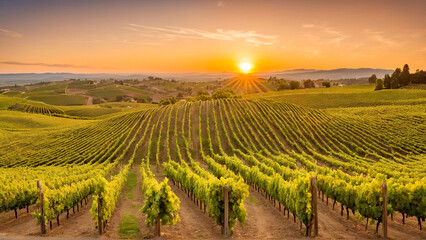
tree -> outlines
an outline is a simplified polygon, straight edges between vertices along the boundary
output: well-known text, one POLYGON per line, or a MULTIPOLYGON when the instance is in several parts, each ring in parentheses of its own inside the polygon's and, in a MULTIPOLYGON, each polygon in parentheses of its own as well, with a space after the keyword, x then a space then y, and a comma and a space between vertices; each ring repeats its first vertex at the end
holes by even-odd
POLYGON ((314 88, 315 86, 314 82, 312 80, 308 79, 308 80, 303 81, 304 88, 314 88))
POLYGON ((136 97, 135 100, 139 103, 146 103, 147 100, 145 98, 141 97, 136 97))
POLYGON ((384 88, 389 89, 391 88, 391 76, 390 78, 389 74, 386 74, 384 78, 384 88))
POLYGON ((378 82, 376 82, 377 78, 375 74, 372 75, 372 76, 368 78, 368 82, 371 84, 374 84, 378 82))
POLYGON ((376 82, 375 91, 380 90, 384 89, 383 88, 383 80, 381 79, 376 79, 376 82))
POLYGON ((327 88, 329 88, 331 86, 330 82, 324 81, 326 82, 322 82, 322 85, 326 87, 327 88))
POLYGON ((208 95, 210 94, 206 91, 198 91, 197 96, 204 95, 208 95))
POLYGON ((183 98, 184 96, 182 92, 180 92, 177 94, 177 98, 183 98))
POLYGON ((392 76, 391 81, 391 89, 397 89, 399 85, 399 78, 395 76, 392 76))
POLYGON ((290 81, 290 85, 289 83, 290 87, 291 90, 300 88, 300 82, 298 81, 290 81))
POLYGON ((410 83, 410 77, 409 68, 408 64, 405 64, 403 68, 403 70, 400 74, 399 84, 402 86, 406 86, 407 85, 410 83))
POLYGON ((391 82, 391 88, 393 89, 397 89, 399 86, 401 70, 402 69, 398 68, 392 73, 391 82))
POLYGON ((170 105, 168 104, 172 105, 176 103, 177 101, 177 99, 173 97, 165 99, 164 99, 159 102, 159 105, 170 105))
POLYGON ((289 89, 290 87, 287 81, 281 81, 279 85, 278 85, 276 89, 279 91, 282 90, 289 89))
POLYGON ((413 74, 411 74, 410 80, 411 78, 411 83, 416 84, 426 84, 426 72, 422 70, 418 70, 413 74))
POLYGON ((235 95, 232 89, 225 89, 223 90, 218 90, 214 92, 213 91, 212 98, 214 99, 218 99, 231 98, 235 96, 235 95))
POLYGON ((199 91, 196 98, 198 100, 204 101, 212 99, 211 98, 208 92, 206 91, 199 91))

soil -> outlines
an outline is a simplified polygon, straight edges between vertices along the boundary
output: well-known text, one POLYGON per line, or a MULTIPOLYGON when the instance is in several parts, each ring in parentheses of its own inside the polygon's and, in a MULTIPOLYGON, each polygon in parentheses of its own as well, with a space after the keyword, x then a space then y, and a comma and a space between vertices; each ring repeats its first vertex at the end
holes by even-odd
MULTIPOLYGON (((326 204, 326 199, 322 200, 318 199, 319 223, 319 232, 320 237, 335 239, 340 238, 371 239, 382 239, 383 233, 382 223, 380 224, 378 234, 375 234, 376 223, 367 225, 369 230, 365 231, 366 219, 362 220, 353 215, 351 211, 349 211, 349 219, 347 221, 346 208, 342 217, 340 214, 341 211, 340 204, 336 204, 333 211, 333 201, 329 198, 329 205, 326 204)), ((402 218, 401 214, 397 214, 392 221, 389 215, 388 220, 388 239, 426 239, 426 232, 419 230, 416 217, 406 218, 405 224, 402 224, 402 218)))
MULTIPOLYGON (((283 213, 283 208, 279 211, 278 203, 274 206, 273 202, 266 199, 264 195, 250 188, 250 197, 245 200, 245 206, 247 213, 247 220, 243 229, 238 222, 234 229, 233 239, 308 239, 304 235, 305 228, 300 229, 300 221, 294 222, 292 213, 289 217, 283 213)), ((221 227, 215 224, 214 220, 205 213, 181 190, 169 180, 168 184, 181 201, 179 212, 181 220, 176 226, 161 226, 162 239, 222 239, 221 227)), ((365 232, 365 220, 358 219, 350 211, 350 219, 346 220, 346 213, 341 217, 340 212, 340 205, 336 205, 333 211, 331 199, 328 205, 319 198, 318 202, 319 220, 319 239, 382 239, 382 229, 380 225, 378 235, 375 234, 375 225, 369 225, 365 232)), ((153 237, 154 231, 152 227, 148 228, 145 223, 145 216, 138 211, 143 205, 140 174, 138 172, 138 183, 134 190, 134 200, 126 197, 127 191, 125 186, 119 200, 102 238, 115 239, 119 238, 119 228, 122 217, 129 214, 135 215, 139 220, 141 232, 140 238, 153 237)), ((90 200, 86 206, 83 202, 83 207, 73 215, 71 209, 70 218, 66 219, 66 213, 61 214, 59 227, 54 220, 52 230, 47 229, 46 237, 67 238, 99 238, 98 230, 94 226, 90 210, 91 205, 90 200)), ((31 214, 37 210, 35 205, 29 207, 29 213, 24 209, 18 211, 18 219, 15 219, 13 210, 0 214, 0 238, 6 238, 19 236, 24 239, 29 239, 40 236, 40 228, 31 214)), ((402 224, 402 216, 398 213, 392 222, 389 216, 388 239, 426 239, 426 233, 418 228, 417 219, 413 217, 407 218, 405 224, 402 224)), ((155 172, 156 178, 159 182, 164 180, 164 176, 161 170, 155 172)), ((130 171, 139 172, 137 166, 130 171)), ((155 166, 151 169, 155 171, 155 166)))
POLYGON ((305 238, 302 232, 299 228, 299 225, 293 222, 292 215, 289 220, 283 213, 279 211, 278 206, 275 210, 273 207, 273 203, 271 203, 263 196, 252 188, 250 188, 250 197, 246 199, 244 203, 247 213, 247 219, 243 229, 238 222, 234 229, 234 234, 233 238, 238 239, 292 239, 305 238))
POLYGON ((138 176, 138 181, 136 186, 133 190, 134 199, 130 199, 126 196, 129 192, 125 185, 121 194, 111 218, 106 227, 104 237, 108 238, 119 239, 119 230, 121 221, 124 215, 132 215, 136 216, 139 221, 141 231, 140 236, 149 236, 149 231, 145 224, 146 217, 140 211, 144 203, 142 193, 142 183, 141 176, 139 171, 138 164, 134 164, 133 168, 128 172, 137 172, 138 176))
MULTIPOLYGON (((208 214, 199 209, 195 203, 188 198, 184 191, 175 186, 171 180, 169 180, 168 184, 171 188, 171 189, 177 196, 181 200, 179 211, 178 213, 181 221, 174 226, 161 226, 161 230, 162 238, 169 239, 216 239, 221 238, 221 230, 220 226, 216 225, 214 220, 208 216, 208 214)), ((155 177, 159 183, 160 182, 164 181, 164 177, 163 173, 159 172, 155 172, 155 177)))
MULTIPOLYGON (((78 212, 76 207, 74 215, 70 209, 70 215, 68 219, 66 217, 66 212, 61 214, 59 220, 60 225, 58 227, 56 220, 52 222, 52 230, 49 229, 49 223, 46 227, 46 232, 45 236, 52 237, 79 237, 90 238, 97 237, 98 235, 94 225, 90 211, 91 205, 90 196, 86 206, 83 200, 83 206, 78 212)), ((21 209, 16 220, 13 211, 0 214, 0 219, 2 223, 0 226, 0 235, 9 236, 13 235, 26 236, 41 236, 40 231, 40 225, 38 225, 36 220, 32 216, 37 209, 36 204, 29 207, 29 213, 21 209)))
POLYGON ((89 96, 88 95, 85 99, 85 105, 93 105, 93 97, 89 96))

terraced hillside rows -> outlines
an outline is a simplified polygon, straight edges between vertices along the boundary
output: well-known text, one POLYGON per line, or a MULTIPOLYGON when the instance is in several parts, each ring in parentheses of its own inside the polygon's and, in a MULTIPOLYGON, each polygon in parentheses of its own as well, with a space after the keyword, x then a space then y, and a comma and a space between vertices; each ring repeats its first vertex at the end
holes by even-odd
MULTIPOLYGON (((310 233, 314 214, 312 203, 314 198, 324 201, 334 209, 338 204, 340 213, 327 213, 328 219, 342 215, 376 223, 377 228, 382 220, 382 182, 387 184, 387 212, 393 218, 399 215, 416 219, 419 229, 426 216, 426 186, 425 145, 426 127, 423 116, 401 116, 391 119, 372 117, 359 118, 349 115, 332 115, 322 110, 309 109, 282 102, 264 99, 186 102, 125 114, 72 130, 52 132, 47 138, 39 139, 31 138, 0 145, 0 163, 3 181, 0 196, 1 212, 28 207, 36 202, 38 194, 34 179, 41 179, 48 190, 45 195, 49 203, 46 222, 52 220, 63 212, 67 212, 89 195, 93 195, 92 214, 97 225, 99 216, 107 226, 119 198, 127 173, 134 162, 139 162, 145 205, 142 212, 147 215, 147 225, 155 225, 157 215, 161 217, 163 224, 179 224, 177 191, 181 191, 194 203, 193 207, 207 213, 217 225, 222 225, 224 220, 223 191, 225 184, 229 189, 229 227, 238 238, 240 231, 237 222, 251 224, 247 219, 258 217, 250 215, 251 208, 246 208, 251 195, 262 194, 270 203, 271 211, 279 210, 288 217, 292 214, 293 221, 303 223, 303 232, 310 233), (57 181, 52 172, 70 171, 66 178, 57 181), (311 195, 311 177, 315 177, 318 196, 311 195), (164 174, 170 181, 159 182, 153 172, 164 174), (78 192, 65 191, 64 188, 76 189, 75 184, 83 185, 78 192), (11 179, 16 175, 20 176, 17 181, 11 179), (104 205, 97 205, 102 198, 104 205), (21 149, 18 153, 10 149, 21 149)), ((391 235, 411 238, 424 237, 424 232, 417 232, 413 235, 401 235, 405 230, 391 229, 391 235)), ((320 220, 320 236, 326 236, 328 223, 320 220)))

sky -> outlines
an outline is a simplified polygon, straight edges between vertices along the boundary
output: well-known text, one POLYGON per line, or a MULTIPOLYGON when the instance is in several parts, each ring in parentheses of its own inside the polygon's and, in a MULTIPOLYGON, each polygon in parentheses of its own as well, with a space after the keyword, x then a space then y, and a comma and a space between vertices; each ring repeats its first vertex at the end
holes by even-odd
POLYGON ((254 65, 253 72, 265 72, 304 68, 311 69, 359 68, 363 67, 393 69, 408 63, 412 71, 426 68, 426 0, 360 0, 356 1, 340 0, 259 1, 249 0, 226 0, 220 1, 208 0, 98 1, 94 0, 10 1, 0 0, 0 73, 49 72, 66 72, 85 73, 106 72, 129 73, 160 72, 239 72, 238 65, 245 61, 254 65))

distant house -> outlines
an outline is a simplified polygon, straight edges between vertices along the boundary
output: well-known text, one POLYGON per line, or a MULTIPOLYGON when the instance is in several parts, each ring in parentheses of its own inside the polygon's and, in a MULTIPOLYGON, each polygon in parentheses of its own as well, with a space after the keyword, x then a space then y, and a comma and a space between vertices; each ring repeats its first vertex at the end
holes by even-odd
POLYGON ((0 89, 0 93, 4 93, 5 92, 10 91, 10 89, 0 89))
POLYGON ((322 82, 314 82, 315 89, 316 88, 323 88, 326 87, 322 85, 322 82))

